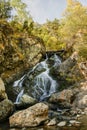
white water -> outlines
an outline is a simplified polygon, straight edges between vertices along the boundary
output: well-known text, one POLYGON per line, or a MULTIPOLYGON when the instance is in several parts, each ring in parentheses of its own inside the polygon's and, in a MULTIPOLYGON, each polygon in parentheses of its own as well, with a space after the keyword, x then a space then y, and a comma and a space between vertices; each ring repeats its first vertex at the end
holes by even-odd
POLYGON ((46 60, 40 63, 42 67, 46 69, 46 71, 45 71, 40 74, 36 76, 34 80, 35 84, 34 88, 35 92, 34 91, 33 95, 35 98, 35 93, 38 93, 38 88, 42 93, 41 97, 40 95, 40 100, 42 100, 47 97, 49 97, 52 93, 56 92, 56 86, 58 85, 56 81, 53 79, 52 78, 49 74, 50 69, 49 68, 47 63, 45 62, 48 60, 46 60))
POLYGON ((25 75, 18 80, 14 82, 13 87, 18 87, 16 86, 22 87, 22 84, 24 80, 25 75))
POLYGON ((15 102, 17 105, 19 103, 20 99, 22 96, 24 92, 23 88, 18 95, 15 102))
MULTIPOLYGON (((32 73, 38 72, 37 71, 37 70, 41 71, 41 69, 43 70, 44 68, 44 71, 40 72, 38 75, 34 76, 32 81, 31 82, 32 86, 30 86, 30 81, 28 81, 28 90, 32 88, 30 87, 33 87, 33 91, 30 91, 30 95, 32 92, 32 96, 35 98, 38 98, 39 101, 43 100, 48 97, 53 93, 56 92, 57 87, 58 89, 58 84, 56 80, 51 77, 49 73, 50 72, 50 68, 53 66, 55 66, 61 64, 61 61, 58 56, 54 55, 54 57, 52 57, 52 58, 54 62, 54 63, 49 69, 49 60, 50 59, 46 58, 47 59, 39 63, 35 66, 33 67, 31 71, 29 71, 27 75, 28 75, 28 78, 29 80, 29 76, 33 74, 32 73)), ((25 78, 25 74, 22 78, 16 81, 15 81, 13 86, 15 87, 16 86, 21 87, 21 90, 17 97, 16 102, 17 103, 19 102, 20 98, 24 93, 24 88, 22 88, 22 85, 24 81, 25 78)))

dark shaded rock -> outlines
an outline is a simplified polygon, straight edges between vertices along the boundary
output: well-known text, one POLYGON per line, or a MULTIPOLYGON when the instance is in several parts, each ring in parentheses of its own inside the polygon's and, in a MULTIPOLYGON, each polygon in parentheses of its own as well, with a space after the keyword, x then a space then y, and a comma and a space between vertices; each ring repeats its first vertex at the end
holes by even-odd
POLYGON ((49 110, 48 115, 50 119, 57 118, 59 117, 57 116, 61 115, 59 113, 55 111, 49 110))
POLYGON ((14 107, 13 103, 9 100, 8 99, 4 99, 4 100, 0 102, 0 122, 6 120, 6 118, 10 116, 13 111, 14 107))
POLYGON ((53 126, 57 124, 57 122, 56 118, 52 118, 54 119, 51 119, 49 123, 48 122, 47 126, 53 126))
POLYGON ((54 51, 52 50, 53 51, 49 50, 51 51, 46 51, 47 56, 50 57, 55 54, 61 56, 64 54, 65 50, 63 48, 62 50, 55 51, 54 49, 54 51))
POLYGON ((10 122, 10 126, 13 127, 32 127, 37 126, 42 122, 46 121, 48 118, 48 106, 42 103, 39 103, 22 111, 20 111, 11 116, 9 120, 10 122))

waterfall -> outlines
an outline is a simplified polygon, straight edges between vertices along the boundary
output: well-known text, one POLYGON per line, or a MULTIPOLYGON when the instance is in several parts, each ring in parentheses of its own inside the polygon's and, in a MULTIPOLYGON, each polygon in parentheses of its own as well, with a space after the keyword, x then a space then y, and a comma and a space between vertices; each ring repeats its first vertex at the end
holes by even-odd
POLYGON ((18 104, 20 100, 21 96, 22 97, 24 90, 22 89, 18 95, 16 99, 16 102, 14 103, 18 104))
POLYGON ((22 84, 24 80, 25 75, 18 80, 13 83, 13 87, 20 86, 18 87, 22 87, 22 84))
POLYGON ((56 92, 56 90, 57 82, 53 79, 52 78, 49 74, 50 69, 49 68, 47 62, 47 58, 46 60, 40 63, 39 65, 43 67, 42 68, 46 69, 46 70, 35 77, 33 83, 34 81, 34 89, 35 91, 33 93, 34 99, 36 96, 37 93, 39 95, 41 92, 40 100, 42 100, 47 97, 49 97, 52 93, 56 92), (38 91, 39 88, 40 91, 38 91))
POLYGON ((39 100, 40 101, 41 101, 45 99, 51 95, 53 93, 57 91, 59 85, 56 79, 53 78, 50 74, 50 68, 53 66, 59 65, 61 64, 61 60, 60 59, 57 55, 53 55, 53 56, 49 58, 47 56, 45 60, 39 63, 30 70, 26 75, 25 77, 25 75, 20 79, 14 82, 13 86, 15 87, 18 86, 16 87, 21 87, 21 90, 18 95, 16 101, 16 103, 19 102, 21 96, 25 93, 29 94, 28 95, 33 97, 39 100))

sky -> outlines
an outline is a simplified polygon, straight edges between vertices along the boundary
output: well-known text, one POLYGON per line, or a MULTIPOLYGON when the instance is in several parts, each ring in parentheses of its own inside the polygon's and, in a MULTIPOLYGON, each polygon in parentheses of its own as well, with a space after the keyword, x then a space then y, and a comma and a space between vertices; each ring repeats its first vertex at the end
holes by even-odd
MULTIPOLYGON (((66 7, 66 0, 23 0, 23 2, 27 4, 28 8, 28 9, 30 13, 33 18, 34 21, 39 23, 41 24, 45 23, 47 19, 51 21, 55 19, 56 18, 60 19, 61 18, 64 11, 66 7)), ((77 0, 79 1, 84 5, 86 5, 87 7, 87 0, 77 0)))

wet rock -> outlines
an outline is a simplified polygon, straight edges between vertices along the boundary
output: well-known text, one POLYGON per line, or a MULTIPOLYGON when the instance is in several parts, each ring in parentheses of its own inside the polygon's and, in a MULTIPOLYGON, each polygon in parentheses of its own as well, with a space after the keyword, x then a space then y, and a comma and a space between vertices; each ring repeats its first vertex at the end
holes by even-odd
POLYGON ((59 120, 65 120, 66 121, 78 119, 76 117, 68 116, 70 115, 66 116, 67 115, 63 116, 65 115, 60 115, 59 120))
POLYGON ((4 99, 4 100, 0 102, 0 122, 4 120, 9 116, 10 116, 13 111, 14 107, 13 103, 9 100, 8 99, 4 99))
POLYGON ((33 105, 37 103, 37 100, 36 99, 31 97, 26 94, 24 94, 20 99, 18 103, 15 103, 16 107, 19 108, 25 108, 33 105))
POLYGON ((57 124, 57 122, 56 118, 54 118, 46 125, 48 126, 52 126, 57 124))
POLYGON ((0 101, 5 100, 3 99, 7 98, 7 93, 6 95, 4 83, 0 77, 0 101))
POLYGON ((42 122, 46 121, 48 118, 48 106, 42 103, 37 103, 37 104, 24 110, 17 112, 13 115, 11 116, 9 120, 11 128, 12 127, 32 127, 37 126, 42 122))
POLYGON ((72 126, 80 126, 81 122, 75 120, 71 120, 69 121, 72 126))
POLYGON ((50 119, 57 118, 60 116, 60 113, 59 113, 55 111, 49 110, 49 111, 48 115, 50 119))
POLYGON ((56 125, 60 127, 61 127, 65 126, 67 122, 65 121, 61 121, 61 122, 56 125))

